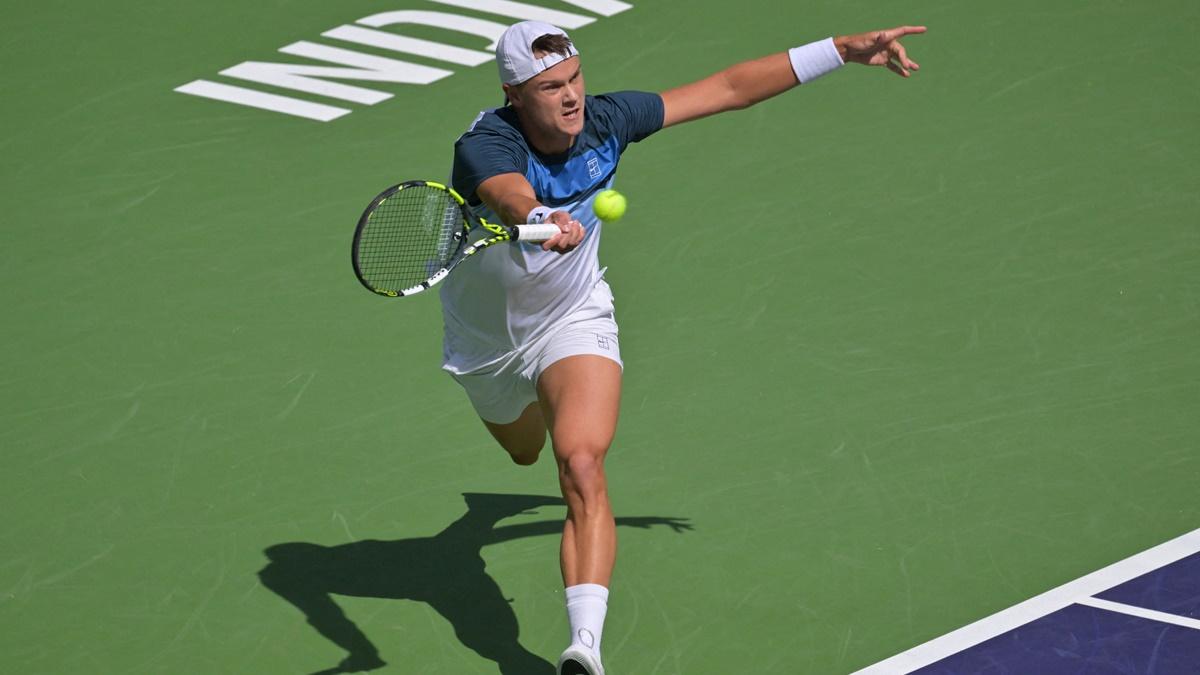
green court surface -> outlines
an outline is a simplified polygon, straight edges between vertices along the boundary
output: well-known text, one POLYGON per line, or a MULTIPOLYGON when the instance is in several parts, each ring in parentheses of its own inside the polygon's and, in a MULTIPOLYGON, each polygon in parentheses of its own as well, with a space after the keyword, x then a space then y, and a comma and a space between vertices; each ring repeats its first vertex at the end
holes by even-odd
MULTIPOLYGON (((665 131, 626 152, 617 185, 631 200, 627 217, 607 229, 601 257, 616 295, 626 373, 621 424, 606 466, 622 542, 603 647, 610 674, 848 673, 1200 526, 1200 218, 1200 73, 1193 56, 1200 5, 1185 1, 813 2, 632 2, 634 8, 569 31, 582 51, 589 92, 669 88, 756 56, 835 34, 913 23, 930 29, 905 43, 922 71, 910 80, 856 65, 754 108, 665 131)), ((439 371, 441 323, 436 295, 390 301, 364 292, 349 269, 350 237, 359 212, 378 190, 406 178, 445 178, 454 141, 479 110, 500 104, 494 63, 463 67, 353 44, 340 47, 454 70, 430 85, 353 82, 395 96, 369 106, 219 76, 242 61, 311 62, 276 50, 299 40, 338 45, 320 33, 382 11, 415 9, 510 21, 485 12, 429 2, 136 3, 49 2, 10 8, 0 41, 3 348, 0 364, 0 671, 26 673, 311 673, 334 668, 346 653, 257 576, 278 544, 292 567, 288 588, 318 604, 331 597, 388 664, 377 672, 447 674, 501 672, 455 633, 481 633, 490 648, 533 652, 527 672, 542 675, 567 642, 555 531, 564 507, 510 495, 557 495, 553 462, 517 468, 491 440, 455 383, 439 371), (353 109, 326 123, 173 92, 197 78, 353 109), (497 586, 517 623, 471 598, 497 586), (472 515, 439 540, 428 540, 468 512, 463 493, 478 493, 472 515)), ((432 27, 404 33, 481 50, 486 40, 432 27)), ((314 610, 337 634, 336 609, 314 610)), ((588 15, 556 0, 527 2, 588 15)))

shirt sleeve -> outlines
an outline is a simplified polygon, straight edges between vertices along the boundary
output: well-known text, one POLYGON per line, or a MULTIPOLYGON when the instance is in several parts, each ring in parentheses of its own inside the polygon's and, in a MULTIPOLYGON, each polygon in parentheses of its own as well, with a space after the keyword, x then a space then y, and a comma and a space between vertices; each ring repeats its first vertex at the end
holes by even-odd
POLYGON ((620 91, 595 97, 607 111, 612 130, 621 138, 621 150, 630 143, 636 143, 648 137, 662 128, 664 119, 664 106, 661 96, 655 93, 636 91, 620 91))
POLYGON ((505 135, 491 130, 473 130, 464 135, 456 142, 451 180, 453 187, 470 205, 478 205, 481 201, 476 192, 480 183, 493 176, 506 173, 525 174, 527 166, 527 153, 521 145, 505 135))

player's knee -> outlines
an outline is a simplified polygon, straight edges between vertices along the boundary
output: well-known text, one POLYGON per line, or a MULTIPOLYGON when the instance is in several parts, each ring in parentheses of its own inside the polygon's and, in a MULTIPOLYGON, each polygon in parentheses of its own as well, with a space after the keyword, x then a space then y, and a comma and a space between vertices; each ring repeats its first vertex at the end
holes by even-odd
POLYGON ((541 447, 537 447, 532 449, 525 449, 511 450, 507 449, 511 459, 516 464, 523 466, 529 466, 536 463, 540 455, 541 447))
POLYGON ((586 500, 604 490, 603 452, 576 451, 571 453, 559 462, 560 475, 564 488, 579 495, 586 500))
POLYGON ((545 444, 545 433, 539 436, 531 434, 521 438, 509 438, 501 440, 501 445, 510 456, 513 462, 519 465, 526 466, 536 463, 545 444))

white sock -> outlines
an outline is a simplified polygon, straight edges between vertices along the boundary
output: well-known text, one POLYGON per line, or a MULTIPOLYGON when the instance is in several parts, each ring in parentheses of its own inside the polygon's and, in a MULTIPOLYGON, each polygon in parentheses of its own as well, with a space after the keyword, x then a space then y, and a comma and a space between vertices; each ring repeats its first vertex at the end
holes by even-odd
POLYGON ((579 584, 565 589, 567 611, 571 633, 571 644, 586 647, 599 655, 603 626, 607 610, 608 589, 598 584, 579 584))

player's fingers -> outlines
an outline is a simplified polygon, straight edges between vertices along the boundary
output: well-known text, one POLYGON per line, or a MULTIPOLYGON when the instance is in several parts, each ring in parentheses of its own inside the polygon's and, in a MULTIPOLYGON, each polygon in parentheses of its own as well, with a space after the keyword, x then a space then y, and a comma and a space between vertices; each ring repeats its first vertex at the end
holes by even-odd
POLYGON ((893 42, 891 45, 890 50, 893 57, 905 68, 915 70, 919 68, 919 66, 908 58, 905 48, 898 42, 893 42))
POLYGON ((925 33, 928 29, 924 26, 902 26, 881 32, 886 36, 885 42, 890 42, 907 35, 920 34, 925 33))
POLYGON ((563 241, 565 245, 572 246, 577 245, 579 238, 579 226, 577 221, 572 220, 563 227, 563 241))
POLYGON ((571 230, 571 220, 554 217, 551 222, 559 228, 560 232, 544 242, 542 245, 543 250, 559 250, 562 245, 567 241, 571 230))
POLYGON ((566 253, 576 248, 585 236, 585 231, 578 221, 572 220, 565 223, 559 223, 561 232, 545 242, 543 242, 542 248, 547 251, 551 250, 561 253, 566 253))
POLYGON ((893 61, 888 61, 886 65, 888 69, 903 77, 909 77, 910 73, 902 67, 893 61))

